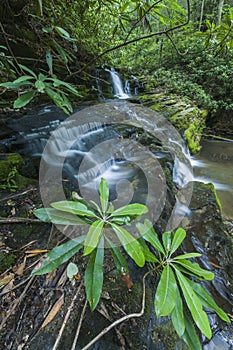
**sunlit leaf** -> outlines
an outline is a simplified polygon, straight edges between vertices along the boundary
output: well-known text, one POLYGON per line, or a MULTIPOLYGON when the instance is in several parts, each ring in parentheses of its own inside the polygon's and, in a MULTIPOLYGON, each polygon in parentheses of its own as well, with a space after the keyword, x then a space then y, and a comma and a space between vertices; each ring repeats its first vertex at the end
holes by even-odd
POLYGON ((86 238, 84 244, 84 256, 89 254, 95 249, 98 244, 103 228, 104 224, 104 221, 100 220, 96 220, 91 226, 89 230, 86 238))
POLYGON ((137 265, 141 267, 144 266, 145 262, 145 258, 140 245, 136 239, 127 231, 123 228, 114 224, 110 223, 113 229, 125 250, 130 257, 134 260, 137 265))
POLYGON ((156 292, 155 298, 154 301, 154 306, 156 314, 158 317, 162 316, 166 316, 170 314, 174 308, 176 304, 176 295, 177 285, 174 274, 171 267, 168 265, 166 265, 163 270, 160 279, 156 292))
POLYGON ((230 320, 226 313, 217 305, 213 299, 199 283, 194 282, 191 280, 189 280, 189 283, 195 292, 198 296, 203 306, 212 310, 216 312, 216 313, 220 318, 226 322, 230 322, 230 320))
POLYGON ((103 240, 103 236, 101 240, 100 239, 99 247, 92 251, 90 255, 89 261, 85 272, 85 276, 84 278, 87 297, 88 300, 92 311, 94 310, 98 303, 100 298, 102 289, 103 281, 103 263, 104 257, 103 240))
POLYGON ((164 255, 165 255, 165 252, 163 247, 159 240, 156 232, 154 231, 152 223, 147 219, 144 222, 144 224, 140 223, 137 223, 136 226, 144 240, 148 241, 156 250, 164 255))
POLYGON ((34 91, 36 90, 30 90, 28 91, 27 91, 23 93, 14 101, 14 105, 13 105, 15 109, 23 107, 29 103, 34 97, 36 92, 34 91))
POLYGON ((180 265, 187 270, 194 274, 197 278, 200 277, 204 278, 206 280, 211 280, 214 278, 214 274, 211 272, 207 270, 203 269, 198 265, 200 264, 190 262, 190 261, 183 259, 184 260, 180 259, 181 260, 176 260, 175 264, 179 264, 180 265))
POLYGON ((45 88, 45 86, 44 82, 40 81, 42 80, 38 80, 35 82, 35 86, 38 91, 38 92, 43 93, 45 88))
POLYGON ((163 245, 167 253, 168 251, 169 255, 170 253, 172 238, 172 233, 174 233, 170 231, 168 232, 164 232, 162 235, 162 237, 163 245))
POLYGON ((100 193, 100 197, 101 205, 103 213, 106 213, 108 207, 109 195, 109 189, 107 181, 103 178, 101 178, 99 189, 100 193))
POLYGON ((176 305, 173 309, 171 315, 171 319, 174 327, 177 333, 180 337, 184 334, 185 328, 184 317, 183 308, 183 304, 181 296, 178 287, 176 290, 176 305))
POLYGON ((195 257, 199 257, 203 254, 197 253, 186 253, 188 254, 184 254, 177 256, 173 257, 174 260, 186 259, 195 257))
POLYGON ((66 38, 70 38, 70 34, 65 30, 62 28, 58 26, 56 26, 54 27, 58 34, 66 38))
POLYGON ((192 315, 193 319, 197 326, 204 335, 209 339, 211 338, 212 334, 207 315, 202 308, 202 305, 200 300, 192 288, 189 283, 189 280, 176 268, 175 267, 175 272, 177 277, 185 299, 187 305, 192 315))
POLYGON ((139 244, 140 242, 141 248, 145 257, 146 262, 154 262, 159 263, 159 261, 155 255, 151 252, 143 238, 139 238, 138 240, 139 244))
POLYGON ((112 216, 123 216, 128 215, 139 216, 148 212, 148 208, 144 205, 143 204, 133 203, 135 204, 130 204, 119 208, 115 210, 112 214, 112 216))
POLYGON ((13 81, 13 84, 17 84, 23 82, 27 82, 31 84, 32 83, 27 81, 35 78, 33 76, 25 75, 26 76, 22 76, 17 79, 13 81))
POLYGON ((53 60, 50 50, 47 50, 46 53, 46 61, 49 68, 50 75, 51 74, 53 74, 53 60))
POLYGON ((180 228, 179 227, 176 231, 172 240, 170 251, 170 255, 172 255, 179 247, 185 238, 186 236, 186 231, 184 229, 180 228))
POLYGON ((76 275, 77 275, 77 274, 79 270, 77 265, 71 262, 70 262, 67 267, 67 276, 70 280, 71 279, 76 275))
POLYGON ((81 216, 86 216, 91 217, 98 218, 94 211, 93 211, 89 209, 83 204, 79 202, 69 201, 59 201, 61 202, 56 202, 49 204, 54 208, 63 211, 68 212, 81 216))
POLYGON ((51 81, 55 87, 63 86, 64 87, 70 91, 72 93, 77 96, 81 96, 77 90, 69 83, 67 83, 63 81, 56 78, 47 78, 47 81, 51 81))
POLYGON ((35 275, 39 275, 46 274, 51 272, 57 268, 62 264, 68 260, 75 254, 83 247, 83 242, 85 238, 85 236, 81 236, 73 240, 69 240, 69 241, 59 246, 54 248, 48 253, 46 255, 47 258, 44 260, 41 266, 38 270, 34 270, 31 272, 35 275))

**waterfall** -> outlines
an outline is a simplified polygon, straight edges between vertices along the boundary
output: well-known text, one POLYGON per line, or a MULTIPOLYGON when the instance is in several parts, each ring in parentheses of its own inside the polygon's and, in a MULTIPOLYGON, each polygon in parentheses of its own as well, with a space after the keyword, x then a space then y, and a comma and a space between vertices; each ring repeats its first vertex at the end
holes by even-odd
POLYGON ((113 68, 109 69, 105 68, 107 69, 104 70, 110 73, 110 77, 113 85, 113 90, 114 96, 120 99, 127 99, 131 97, 129 83, 127 80, 125 83, 125 87, 123 87, 123 84, 121 79, 119 75, 113 68))

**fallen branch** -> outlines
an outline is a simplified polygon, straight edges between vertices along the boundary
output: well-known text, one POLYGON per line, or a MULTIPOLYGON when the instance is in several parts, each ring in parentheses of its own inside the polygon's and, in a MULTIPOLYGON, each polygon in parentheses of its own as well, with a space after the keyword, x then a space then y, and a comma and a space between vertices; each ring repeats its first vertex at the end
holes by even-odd
POLYGON ((139 313, 135 313, 129 314, 117 320, 107 327, 105 328, 82 349, 82 350, 86 350, 88 349, 97 341, 104 335, 110 331, 111 329, 115 327, 119 324, 132 318, 140 317, 144 314, 145 308, 145 296, 146 292, 145 285, 145 281, 146 277, 154 270, 150 270, 143 276, 142 283, 142 290, 143 288, 142 297, 142 305, 141 310, 139 313))
POLYGON ((80 318, 76 332, 74 340, 72 346, 71 350, 75 350, 77 342, 81 327, 82 323, 85 313, 87 305, 87 300, 86 298, 85 302, 80 318))
POLYGON ((23 218, 16 217, 12 217, 8 218, 0 217, 0 224, 4 224, 21 223, 41 223, 41 220, 37 219, 23 218))

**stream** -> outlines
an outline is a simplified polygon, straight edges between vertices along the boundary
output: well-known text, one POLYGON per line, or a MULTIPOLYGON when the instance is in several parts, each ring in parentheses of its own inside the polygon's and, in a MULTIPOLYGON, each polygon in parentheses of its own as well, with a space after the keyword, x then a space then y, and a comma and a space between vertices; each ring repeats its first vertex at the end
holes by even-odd
MULTIPOLYGON (((83 197, 97 201, 97 188, 101 177, 106 178, 110 184, 111 200, 116 208, 126 204, 138 201, 147 205, 150 209, 148 218, 155 223, 157 229, 160 233, 177 227, 182 220, 191 221, 193 215, 189 206, 193 189, 191 183, 195 181, 214 184, 222 205, 223 216, 228 220, 233 220, 233 189, 232 182, 233 160, 233 142, 227 142, 212 140, 203 140, 201 153, 194 157, 190 157, 187 147, 177 131, 164 117, 153 111, 141 106, 125 101, 132 96, 129 83, 122 81, 118 73, 113 69, 105 69, 103 74, 108 74, 112 85, 112 94, 115 98, 93 106, 85 105, 76 108, 73 115, 68 117, 56 107, 47 105, 30 112, 19 119, 10 118, 1 132, 0 147, 0 152, 19 152, 25 160, 24 175, 37 178, 40 170, 40 186, 43 205, 48 206, 51 202, 65 199, 67 194, 75 188, 83 197), (43 153, 42 163, 39 162, 43 153)), ((229 335, 231 331, 219 332, 218 324, 215 318, 211 316, 211 324, 215 329, 215 337, 202 348, 208 350, 233 350, 233 341, 229 335)), ((225 282, 220 270, 215 288, 219 290, 224 304, 232 305, 229 295, 225 290, 225 282)), ((199 237, 193 237, 192 246, 204 252, 205 243, 201 242, 199 237)), ((160 323, 150 315, 150 328, 160 323)), ((203 263, 209 267, 209 259, 207 254, 203 254, 203 263)), ((148 341, 148 350, 160 349, 148 341)), ((100 93, 103 102, 103 88, 100 93)), ((181 349, 178 344, 175 349, 181 349)), ((72 231, 67 235, 73 235, 72 231)))

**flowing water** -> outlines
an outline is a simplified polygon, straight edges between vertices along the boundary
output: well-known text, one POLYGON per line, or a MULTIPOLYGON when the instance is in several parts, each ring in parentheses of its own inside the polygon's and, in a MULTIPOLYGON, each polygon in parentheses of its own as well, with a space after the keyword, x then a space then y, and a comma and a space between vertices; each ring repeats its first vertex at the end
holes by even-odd
POLYGON ((195 177, 196 180, 207 183, 210 182, 214 184, 216 190, 222 206, 223 215, 226 219, 233 220, 233 142, 229 142, 217 140, 202 140, 202 149, 199 155, 191 158, 191 162, 193 166, 195 177))

